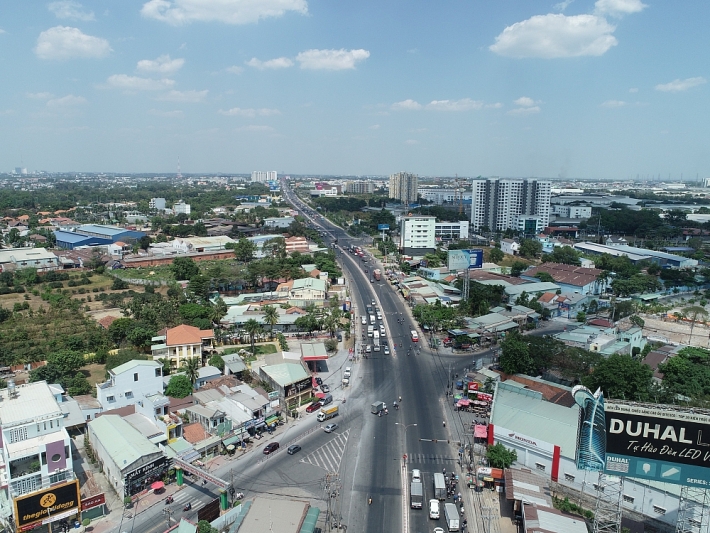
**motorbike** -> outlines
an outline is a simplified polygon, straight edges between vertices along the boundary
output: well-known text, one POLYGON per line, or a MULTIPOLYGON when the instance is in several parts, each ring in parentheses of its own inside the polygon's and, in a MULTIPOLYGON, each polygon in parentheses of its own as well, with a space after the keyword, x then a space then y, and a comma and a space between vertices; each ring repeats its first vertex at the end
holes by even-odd
POLYGON ((183 508, 183 512, 186 512, 192 509, 191 503, 187 503, 183 508))
POLYGON ((173 501, 174 501, 172 496, 168 496, 165 501, 166 506, 167 505, 173 503, 173 501))

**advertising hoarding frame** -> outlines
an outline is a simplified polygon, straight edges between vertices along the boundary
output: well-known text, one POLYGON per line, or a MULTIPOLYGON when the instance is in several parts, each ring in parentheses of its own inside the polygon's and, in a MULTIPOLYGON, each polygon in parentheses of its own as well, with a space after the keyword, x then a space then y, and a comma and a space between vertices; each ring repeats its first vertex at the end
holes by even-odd
POLYGON ((18 531, 27 529, 31 524, 38 525, 51 518, 55 514, 63 514, 73 511, 69 516, 80 512, 80 506, 81 502, 79 485, 79 481, 76 479, 67 483, 59 484, 13 499, 15 521, 18 531), (62 507, 69 504, 69 508, 62 507))
POLYGON ((483 249, 467 249, 465 250, 449 250, 447 254, 447 267, 451 270, 464 270, 470 268, 481 269, 483 264, 483 249))

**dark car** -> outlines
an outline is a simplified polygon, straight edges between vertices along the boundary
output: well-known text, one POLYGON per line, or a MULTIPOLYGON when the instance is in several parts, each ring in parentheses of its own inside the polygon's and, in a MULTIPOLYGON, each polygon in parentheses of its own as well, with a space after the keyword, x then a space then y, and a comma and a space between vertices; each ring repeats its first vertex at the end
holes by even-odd
POLYGON ((280 446, 278 442, 272 442, 270 443, 269 443, 264 447, 263 452, 264 455, 268 455, 276 451, 280 446))
POLYGON ((302 449, 300 445, 292 445, 287 449, 287 453, 290 455, 292 455, 298 452, 302 449))
POLYGON ((308 413, 312 413, 316 411, 322 407, 322 402, 318 401, 311 404, 306 408, 306 412, 308 413))

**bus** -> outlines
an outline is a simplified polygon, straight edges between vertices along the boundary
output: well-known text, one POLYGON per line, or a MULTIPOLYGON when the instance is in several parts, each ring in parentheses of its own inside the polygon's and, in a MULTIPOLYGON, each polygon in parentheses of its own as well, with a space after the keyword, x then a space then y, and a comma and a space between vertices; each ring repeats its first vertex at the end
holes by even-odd
POLYGON ((412 342, 418 342, 419 338, 417 332, 413 330, 410 333, 412 342))

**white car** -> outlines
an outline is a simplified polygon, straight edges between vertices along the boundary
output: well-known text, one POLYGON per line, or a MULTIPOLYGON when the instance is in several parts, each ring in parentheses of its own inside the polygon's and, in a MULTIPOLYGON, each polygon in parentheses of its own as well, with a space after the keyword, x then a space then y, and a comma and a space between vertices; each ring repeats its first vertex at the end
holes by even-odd
POLYGON ((366 325, 367 323, 367 319, 364 315, 363 317, 362 315, 361 320, 362 325, 366 325))
POLYGON ((388 346, 386 345, 385 344, 383 351, 384 355, 390 355, 390 350, 388 346))
POLYGON ((379 352, 380 350, 380 346, 379 344, 375 344, 373 349, 375 352, 379 352))
POLYGON ((422 482, 421 477, 421 471, 418 469, 412 469, 412 482, 422 482))
MULTIPOLYGON (((439 500, 435 499, 431 499, 429 502, 429 515, 430 519, 434 519, 438 520, 440 517, 440 504, 439 500)), ((439 530, 443 532, 444 530, 440 528, 436 528, 435 531, 439 530)))
POLYGON ((366 354, 367 353, 371 353, 372 349, 372 345, 367 345, 365 349, 366 354))
POLYGON ((351 367, 345 367, 344 371, 344 375, 347 377, 349 377, 351 374, 351 367))

